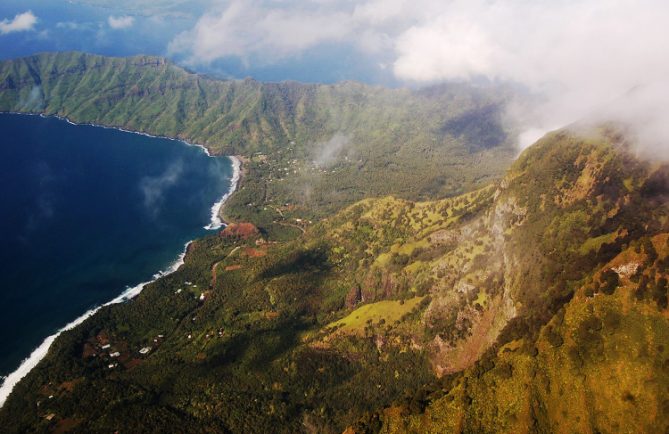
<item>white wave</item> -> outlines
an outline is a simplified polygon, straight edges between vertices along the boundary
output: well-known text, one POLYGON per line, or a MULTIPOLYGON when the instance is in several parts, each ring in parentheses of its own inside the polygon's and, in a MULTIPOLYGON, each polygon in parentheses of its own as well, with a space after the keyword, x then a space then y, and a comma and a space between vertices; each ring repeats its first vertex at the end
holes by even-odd
POLYGON ((221 228, 224 224, 220 216, 221 209, 226 201, 237 188, 241 173, 241 162, 236 156, 229 156, 232 163, 233 171, 233 176, 232 176, 229 190, 223 195, 221 199, 212 206, 211 211, 211 222, 203 229, 212 230, 216 230, 221 228))
MULTIPOLYGON (((187 249, 191 242, 187 242, 184 250, 173 264, 166 270, 160 271, 153 276, 153 280, 141 283, 133 287, 129 287, 121 294, 109 302, 91 309, 44 340, 21 364, 16 370, 4 378, 0 378, 0 408, 3 406, 10 393, 19 381, 23 378, 46 356, 51 345, 60 334, 77 326, 96 313, 103 307, 124 302, 137 296, 147 284, 174 272, 183 264, 187 249)), ((233 166, 233 175, 229 191, 217 202, 211 207, 212 215, 211 223, 204 228, 210 230, 218 229, 224 225, 219 216, 220 211, 224 203, 236 189, 239 181, 241 170, 241 161, 234 156, 230 156, 233 166)), ((85 125, 108 129, 113 129, 154 138, 159 138, 182 142, 187 145, 200 148, 207 156, 212 157, 209 151, 206 147, 170 137, 153 135, 146 133, 128 130, 117 127, 112 127, 90 123, 76 123, 65 117, 50 115, 30 113, 6 112, 11 114, 37 116, 45 118, 54 117, 67 122, 72 125, 85 125)))
MULTIPOLYGON (((228 191, 223 195, 221 199, 212 205, 211 210, 211 219, 209 224, 203 227, 207 230, 216 230, 222 228, 224 223, 220 217, 220 212, 224 204, 231 195, 237 188, 241 173, 241 162, 236 156, 229 156, 233 166, 233 175, 231 181, 231 185, 228 191)), ((190 143, 184 140, 171 137, 148 134, 147 133, 129 130, 119 127, 112 127, 91 123, 76 123, 65 117, 54 115, 37 114, 37 116, 45 118, 53 117, 58 119, 63 120, 72 125, 78 126, 79 125, 92 126, 100 128, 117 130, 128 133, 136 134, 152 138, 158 138, 181 142, 188 146, 200 148, 208 157, 213 157, 208 149, 202 145, 190 143)), ((31 113, 8 112, 12 114, 35 116, 31 113)))
POLYGON ((179 256, 167 269, 154 274, 153 279, 139 284, 133 287, 128 287, 125 291, 115 298, 104 304, 91 309, 59 330, 54 334, 46 338, 21 364, 16 370, 4 378, 0 387, 0 408, 2 407, 15 386, 22 379, 46 356, 50 347, 58 336, 64 332, 72 329, 81 324, 104 307, 125 302, 139 295, 145 286, 160 278, 177 271, 180 266, 184 264, 185 255, 192 240, 185 244, 183 252, 179 256))

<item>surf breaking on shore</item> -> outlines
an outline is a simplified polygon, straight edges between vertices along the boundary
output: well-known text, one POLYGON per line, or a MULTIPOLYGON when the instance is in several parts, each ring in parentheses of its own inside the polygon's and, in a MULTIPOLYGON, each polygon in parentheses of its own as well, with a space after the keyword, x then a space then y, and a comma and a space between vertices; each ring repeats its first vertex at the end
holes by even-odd
POLYGON ((46 338, 21 364, 16 370, 5 377, 0 389, 0 408, 4 404, 9 395, 18 382, 26 376, 47 354, 50 347, 58 336, 64 332, 72 329, 81 324, 104 307, 125 302, 139 295, 145 286, 161 278, 177 271, 180 266, 184 264, 185 255, 192 240, 185 244, 183 252, 177 258, 167 269, 154 274, 152 280, 144 282, 132 287, 128 287, 119 296, 104 304, 91 309, 59 330, 54 334, 46 338))
MULTIPOLYGON (((188 248, 192 241, 188 241, 184 247, 183 251, 169 267, 153 275, 151 280, 139 284, 132 287, 127 287, 121 294, 105 304, 92 308, 45 339, 28 357, 24 359, 16 370, 4 377, 0 377, 0 408, 3 406, 14 388, 48 353, 49 348, 62 333, 73 329, 94 315, 101 309, 108 306, 125 302, 139 295, 146 285, 175 272, 183 265, 188 248)), ((225 224, 220 217, 220 211, 227 200, 237 188, 241 174, 241 160, 234 156, 229 156, 233 169, 233 175, 230 181, 230 186, 222 198, 211 207, 211 222, 203 228, 209 230, 219 229, 225 224)), ((194 146, 202 149, 208 157, 213 157, 204 146, 190 143, 180 139, 157 136, 141 132, 126 130, 121 128, 92 124, 77 124, 64 117, 53 116, 74 125, 86 125, 132 133, 149 137, 169 139, 181 142, 189 146, 194 146)), ((14 113, 24 115, 34 115, 36 114, 14 113)), ((39 117, 48 117, 40 113, 39 117)))
MULTIPOLYGON (((236 191, 241 174, 241 160, 235 156, 228 156, 232 163, 233 173, 230 183, 230 187, 226 193, 211 207, 211 222, 203 228, 207 230, 217 230, 225 225, 220 216, 221 209, 230 196, 236 191)), ((171 137, 157 135, 125 129, 121 127, 113 127, 91 123, 76 123, 65 117, 61 117, 57 115, 52 115, 48 116, 43 114, 39 114, 40 117, 54 117, 76 126, 80 125, 91 126, 108 129, 112 129, 128 133, 138 134, 147 137, 165 139, 181 142, 189 146, 193 146, 202 149, 205 154, 209 157, 214 157, 205 146, 188 142, 188 141, 171 137)), ((14 114, 33 115, 29 113, 16 113, 14 114)))
POLYGON ((236 156, 229 156, 232 163, 233 171, 233 175, 230 181, 230 187, 220 200, 213 205, 211 209, 211 222, 203 229, 212 230, 216 230, 221 228, 224 224, 220 216, 221 209, 230 196, 237 188, 241 173, 241 161, 236 156))

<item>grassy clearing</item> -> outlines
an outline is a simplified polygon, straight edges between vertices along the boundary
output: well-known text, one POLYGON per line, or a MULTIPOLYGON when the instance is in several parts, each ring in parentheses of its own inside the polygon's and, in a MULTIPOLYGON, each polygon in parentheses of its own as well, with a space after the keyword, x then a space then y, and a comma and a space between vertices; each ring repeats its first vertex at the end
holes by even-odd
POLYGON ((613 232, 608 234, 603 235, 586 240, 580 247, 579 251, 582 255, 586 255, 592 251, 598 251, 603 244, 608 243, 614 241, 618 233, 617 232, 613 232))
POLYGON ((346 333, 363 333, 365 327, 369 321, 376 324, 382 320, 389 324, 401 319, 406 314, 410 312, 421 302, 424 297, 414 297, 403 302, 396 300, 386 300, 370 304, 364 305, 350 313, 348 316, 328 325, 327 328, 336 328, 346 333))

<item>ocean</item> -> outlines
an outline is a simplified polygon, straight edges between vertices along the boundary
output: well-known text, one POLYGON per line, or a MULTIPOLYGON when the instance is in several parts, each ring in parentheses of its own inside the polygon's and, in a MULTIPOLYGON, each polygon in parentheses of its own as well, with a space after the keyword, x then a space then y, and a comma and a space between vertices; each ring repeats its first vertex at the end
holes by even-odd
POLYGON ((212 215, 212 206, 234 188, 232 160, 226 157, 211 157, 201 148, 180 141, 153 137, 94 126, 74 125, 56 118, 9 114, 0 114, 0 375, 7 376, 48 337, 89 310, 108 302, 152 279, 157 272, 167 270, 179 257, 188 241, 206 234, 220 224, 212 215))

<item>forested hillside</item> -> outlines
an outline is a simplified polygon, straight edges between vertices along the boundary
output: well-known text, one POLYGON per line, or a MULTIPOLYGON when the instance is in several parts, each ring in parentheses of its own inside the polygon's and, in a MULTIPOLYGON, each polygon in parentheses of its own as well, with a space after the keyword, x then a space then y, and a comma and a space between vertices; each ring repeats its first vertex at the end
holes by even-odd
POLYGON ((669 166, 641 161, 634 156, 634 141, 616 126, 551 133, 521 155, 501 181, 454 198, 418 202, 394 197, 364 199, 305 229, 298 241, 273 243, 251 223, 238 223, 190 245, 184 267, 148 286, 134 302, 109 307, 58 340, 47 358, 21 382, 0 412, 0 424, 12 432, 69 428, 83 432, 135 431, 222 432, 406 432, 663 432, 667 429, 669 321, 667 293, 669 166))
POLYGON ((222 81, 189 72, 162 58, 152 57, 112 58, 76 53, 53 53, 0 63, 0 110, 58 115, 80 123, 94 123, 182 139, 205 146, 214 154, 237 154, 246 157, 246 177, 243 189, 230 202, 227 212, 232 219, 252 219, 269 233, 287 232, 286 225, 278 226, 275 221, 321 217, 363 198, 391 194, 411 200, 450 196, 472 190, 500 177, 515 156, 512 131, 502 121, 505 105, 513 95, 510 90, 491 86, 447 85, 417 91, 377 87, 350 82, 329 85, 290 83, 262 83, 252 80, 222 81))

